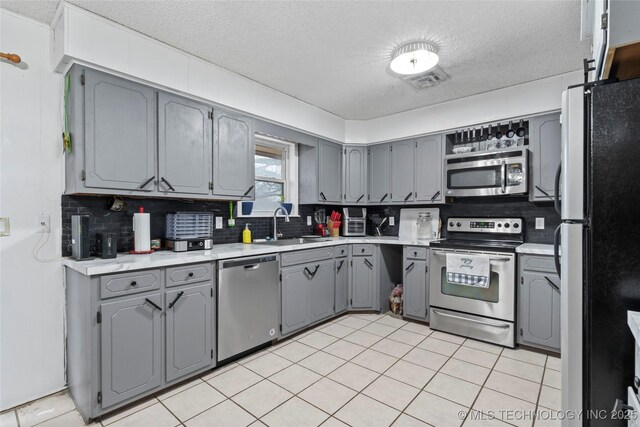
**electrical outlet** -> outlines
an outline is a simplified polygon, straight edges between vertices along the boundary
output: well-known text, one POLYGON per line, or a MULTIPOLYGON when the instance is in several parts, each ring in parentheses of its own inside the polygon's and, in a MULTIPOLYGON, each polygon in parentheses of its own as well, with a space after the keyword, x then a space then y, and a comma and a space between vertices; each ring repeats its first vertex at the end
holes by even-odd
POLYGON ((545 221, 544 217, 536 217, 535 222, 535 227, 536 229, 541 230, 545 228, 545 221))
POLYGON ((390 216, 389 219, 389 226, 395 226, 395 218, 394 216, 390 216))
POLYGON ((218 229, 222 229, 223 227, 223 217, 215 217, 215 228, 218 229))
POLYGON ((311 216, 307 216, 307 226, 311 226, 312 224, 312 218, 311 216))
POLYGON ((37 225, 36 225, 38 234, 39 233, 50 233, 50 216, 47 214, 42 214, 37 216, 36 221, 37 219, 37 225))

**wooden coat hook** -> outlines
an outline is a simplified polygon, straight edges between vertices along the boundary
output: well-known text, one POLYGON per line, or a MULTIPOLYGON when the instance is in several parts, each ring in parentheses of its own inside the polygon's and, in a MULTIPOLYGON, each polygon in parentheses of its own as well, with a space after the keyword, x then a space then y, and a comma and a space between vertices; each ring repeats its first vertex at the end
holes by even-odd
POLYGON ((17 64, 21 62, 21 58, 20 56, 16 54, 6 53, 0 52, 0 57, 17 64))

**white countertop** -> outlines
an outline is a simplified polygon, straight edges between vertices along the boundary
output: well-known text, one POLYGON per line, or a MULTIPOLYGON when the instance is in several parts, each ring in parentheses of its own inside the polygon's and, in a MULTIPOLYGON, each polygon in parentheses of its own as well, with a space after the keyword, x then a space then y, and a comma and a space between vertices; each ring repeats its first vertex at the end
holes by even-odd
POLYGON ((77 261, 66 257, 61 264, 87 276, 106 274, 124 271, 163 267, 184 264, 260 255, 341 245, 346 244, 382 244, 428 246, 430 241, 414 241, 387 236, 377 237, 370 236, 368 237, 339 237, 317 242, 282 246, 266 244, 247 244, 239 243, 214 245, 211 250, 184 252, 161 251, 145 255, 118 254, 116 259, 95 259, 83 261, 77 261))
POLYGON ((640 312, 628 311, 628 324, 633 335, 636 341, 636 343, 640 344, 640 312))
POLYGON ((516 253, 539 255, 554 255, 553 245, 549 244, 528 243, 524 243, 516 248, 516 253))

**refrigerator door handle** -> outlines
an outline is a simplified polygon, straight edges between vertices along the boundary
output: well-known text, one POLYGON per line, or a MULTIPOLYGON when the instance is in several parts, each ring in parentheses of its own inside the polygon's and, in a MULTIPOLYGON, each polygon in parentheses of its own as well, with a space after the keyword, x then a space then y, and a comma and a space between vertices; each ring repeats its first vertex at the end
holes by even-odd
POLYGON ((561 214, 560 197, 560 182, 562 165, 561 163, 558 167, 555 177, 554 190, 554 206, 556 211, 560 216, 561 214))
POLYGON ((554 242, 553 246, 555 267, 559 278, 561 278, 560 252, 561 233, 561 229, 562 225, 559 225, 556 229, 554 233, 554 242))

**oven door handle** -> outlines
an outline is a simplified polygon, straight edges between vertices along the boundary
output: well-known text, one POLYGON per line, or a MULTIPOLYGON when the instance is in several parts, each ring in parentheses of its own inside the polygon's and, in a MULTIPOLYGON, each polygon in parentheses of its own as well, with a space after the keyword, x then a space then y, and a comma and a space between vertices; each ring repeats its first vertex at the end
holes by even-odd
POLYGON ((435 313, 442 316, 453 318, 466 321, 469 321, 481 324, 498 328, 505 329, 510 327, 510 325, 506 324, 495 324, 478 320, 455 315, 441 312, 436 309, 432 308, 431 310, 435 313))
POLYGON ((501 192, 504 194, 506 191, 506 183, 507 179, 506 174, 506 163, 503 159, 501 166, 501 192))
MULTIPOLYGON (((489 261, 492 262, 507 262, 512 260, 512 258, 509 258, 506 257, 502 258, 490 258, 489 261)), ((432 249, 432 254, 439 256, 446 256, 447 252, 441 252, 433 250, 432 249)))

